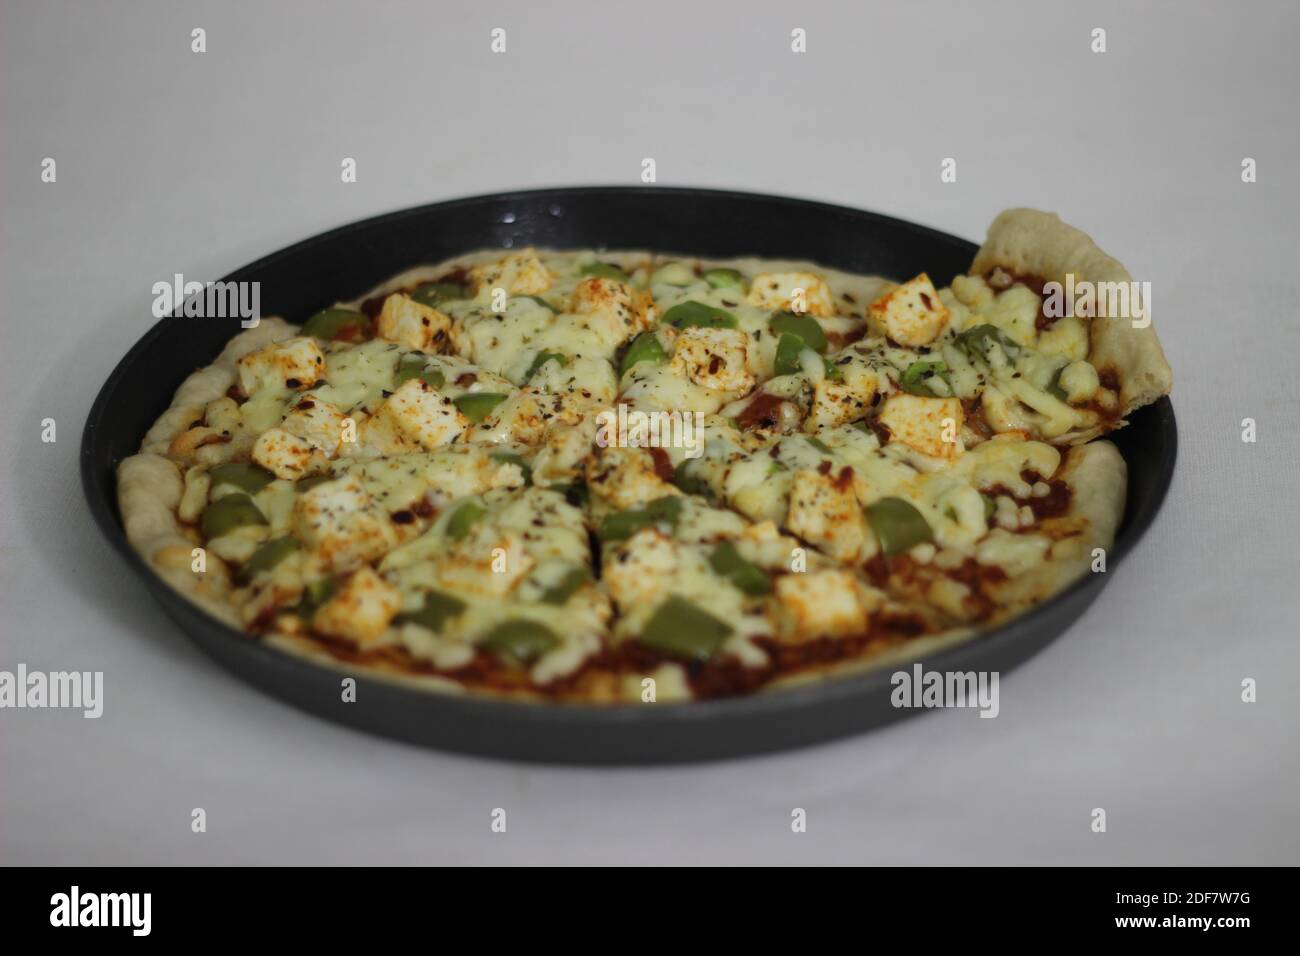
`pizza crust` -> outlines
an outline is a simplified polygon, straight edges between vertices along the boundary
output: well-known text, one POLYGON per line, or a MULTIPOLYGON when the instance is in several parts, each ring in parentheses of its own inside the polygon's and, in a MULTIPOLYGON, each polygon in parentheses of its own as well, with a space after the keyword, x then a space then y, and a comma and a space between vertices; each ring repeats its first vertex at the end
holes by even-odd
MULTIPOLYGON (((1087 234, 1062 222, 1056 214, 1024 208, 1003 211, 993 222, 969 272, 982 277, 998 267, 1014 274, 1035 276, 1047 281, 1065 282, 1067 274, 1073 274, 1075 282, 1132 282, 1132 276, 1119 262, 1101 250, 1087 234)), ((1120 397, 1123 416, 1169 393, 1173 377, 1153 325, 1135 329, 1130 319, 1098 317, 1089 320, 1090 346, 1088 361, 1101 372, 1114 371, 1120 386, 1120 397)))
POLYGON ((1043 521, 1034 530, 1049 537, 1064 535, 1054 542, 1049 557, 1027 572, 1012 578, 995 591, 1001 606, 996 621, 1000 623, 1057 594, 1079 576, 1090 572, 1094 548, 1108 550, 1112 547, 1125 506, 1127 485, 1127 466, 1115 445, 1107 441, 1096 441, 1068 449, 1056 477, 1071 489, 1070 506, 1063 515, 1043 521))
POLYGON ((129 543, 172 588, 193 603, 230 626, 242 630, 242 621, 229 597, 230 579, 228 568, 220 558, 208 551, 203 555, 204 571, 195 571, 195 550, 201 544, 187 535, 176 515, 182 489, 182 481, 178 465, 154 453, 141 453, 125 459, 118 469, 118 489, 119 507, 129 543))
POLYGON ((203 554, 204 572, 194 572, 194 550, 202 543, 176 517, 184 485, 181 467, 165 456, 172 439, 203 413, 206 404, 223 396, 236 379, 236 363, 244 355, 267 344, 291 337, 297 328, 278 318, 263 318, 256 327, 242 331, 230 340, 212 364, 189 375, 178 389, 169 407, 147 432, 139 453, 123 460, 118 467, 118 506, 129 543, 175 591, 230 626, 244 629, 236 608, 229 598, 230 570, 215 553, 203 554))
POLYGON ((999 626, 1037 606, 1091 569, 1093 548, 1111 549, 1125 506, 1128 468, 1117 448, 1109 441, 1099 441, 1069 449, 1056 478, 1065 482, 1071 490, 1071 505, 1065 514, 1053 520, 1063 530, 1073 523, 1087 522, 1082 532, 1070 539, 1072 545, 997 589, 1000 600, 1006 602, 992 619, 975 626, 963 626, 921 636, 870 655, 784 675, 764 685, 761 692, 804 685, 829 678, 861 674, 914 661, 964 643, 992 627, 999 626))
POLYGON ((230 340, 217 358, 210 365, 189 375, 178 389, 168 409, 149 430, 142 444, 142 451, 165 455, 173 438, 200 416, 208 403, 222 397, 237 380, 237 363, 240 358, 266 345, 292 337, 298 328, 274 316, 260 319, 257 326, 240 332, 230 340))
POLYGON ((406 671, 385 660, 368 661, 364 664, 350 663, 331 654, 316 640, 308 636, 270 631, 262 639, 266 645, 318 666, 326 667, 344 674, 363 674, 366 678, 417 690, 463 696, 486 697, 517 700, 542 700, 544 696, 535 691, 525 690, 509 691, 475 688, 472 692, 454 679, 440 675, 406 671))

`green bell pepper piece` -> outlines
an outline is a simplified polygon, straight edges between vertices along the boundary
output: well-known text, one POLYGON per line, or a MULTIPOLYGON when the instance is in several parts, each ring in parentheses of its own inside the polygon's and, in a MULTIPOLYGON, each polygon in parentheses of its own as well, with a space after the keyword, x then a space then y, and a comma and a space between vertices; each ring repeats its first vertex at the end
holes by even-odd
POLYGON ((770 330, 779 335, 790 334, 802 339, 806 346, 820 353, 825 352, 829 344, 821 324, 813 316, 787 311, 783 311, 774 314, 769 322, 770 330))
POLYGON ((475 523, 482 519, 488 512, 486 508, 474 501, 467 501, 458 507, 454 513, 450 516, 445 527, 445 532, 448 537, 457 541, 462 540, 469 532, 475 523))
POLYGON ((430 307, 436 307, 445 302, 465 299, 468 294, 468 289, 460 284, 444 282, 428 282, 417 286, 410 294, 410 298, 423 305, 430 307))
POLYGON ((471 422, 478 423, 487 418, 496 407, 507 399, 507 394, 478 392, 466 394, 454 399, 454 404, 471 422))
POLYGON ((957 335, 953 342, 972 359, 985 359, 990 349, 995 345, 1001 347, 1009 359, 1013 359, 1018 355, 1020 347, 999 328, 987 323, 965 330, 957 335))
POLYGON ((302 326, 302 334, 326 340, 333 340, 337 338, 352 340, 363 338, 369 333, 371 326, 370 319, 363 313, 349 309, 333 307, 319 311, 311 316, 302 326))
POLYGON ((710 286, 715 289, 732 288, 744 291, 744 282, 742 274, 737 269, 727 268, 715 268, 704 271, 703 277, 710 286))
POLYGON ((900 388, 910 394, 926 397, 948 397, 955 394, 948 373, 948 366, 943 361, 917 361, 909 364, 900 378, 900 388), (947 395, 939 395, 925 380, 933 377, 941 379, 947 385, 947 395))
POLYGON ((541 368, 546 362, 555 361, 559 363, 562 368, 568 365, 568 357, 561 353, 543 350, 537 354, 526 373, 525 380, 530 380, 541 368))
POLYGON ((554 605, 564 605, 575 592, 591 579, 590 571, 585 567, 580 566, 570 569, 559 582, 546 590, 540 599, 544 603, 554 605))
POLYGON ((271 570, 286 558, 300 549, 300 543, 292 537, 287 536, 266 541, 250 557, 240 569, 236 577, 239 583, 248 583, 259 573, 271 570))
POLYGON ((270 472, 254 464, 248 463, 226 463, 212 468, 209 474, 213 488, 223 484, 237 487, 251 495, 260 491, 275 480, 275 476, 270 472))
POLYGON ((222 536, 240 527, 247 526, 268 524, 267 520, 248 495, 241 493, 234 493, 220 498, 210 504, 204 512, 201 519, 201 528, 205 538, 211 540, 222 536))
POLYGON ((1053 374, 1050 381, 1045 390, 1054 397, 1063 402, 1068 403, 1068 395, 1064 389, 1060 386, 1060 378, 1066 366, 1062 365, 1053 374))
POLYGON ((607 516, 602 522, 598 531, 598 536, 601 541, 615 542, 628 539, 639 531, 652 526, 674 528, 679 520, 682 507, 682 499, 677 496, 665 496, 648 503, 645 508, 618 512, 607 516))
POLYGON ((675 527, 680 516, 684 500, 678 496, 665 496, 648 502, 645 508, 646 512, 658 523, 666 522, 675 527))
POLYGON ((447 621, 461 613, 466 607, 466 603, 451 595, 437 591, 430 591, 426 593, 423 605, 417 610, 399 615, 399 621, 418 624, 435 633, 440 632, 447 621))
POLYGON ((640 643, 669 655, 696 660, 705 660, 713 655, 733 630, 730 625, 703 610, 684 598, 674 595, 662 603, 646 623, 639 637, 640 643))
POLYGON ((799 357, 806 347, 805 342, 798 336, 788 333, 782 335, 778 341, 774 363, 774 374, 779 375, 789 375, 801 372, 803 367, 799 357))
POLYGON ((677 488, 687 494, 712 497, 712 488, 704 479, 691 474, 688 467, 693 459, 684 459, 674 469, 673 483, 677 488))
POLYGON ((296 610, 300 617, 310 620, 316 610, 333 596, 337 589, 337 582, 332 579, 324 579, 309 583, 305 587, 296 610))
POLYGON ((874 502, 865 509, 870 525, 878 540, 883 554, 891 556, 901 553, 918 544, 932 540, 932 530, 923 516, 912 504, 901 498, 887 497, 874 502))
POLYGON ((426 367, 427 359, 421 354, 413 354, 403 358, 398 366, 395 382, 398 386, 411 379, 418 378, 437 390, 445 385, 445 376, 440 369, 426 367))
POLYGON ((620 267, 611 263, 595 262, 586 265, 581 268, 579 274, 585 277, 597 277, 614 280, 625 283, 630 282, 630 276, 620 267))
POLYGON ((657 365, 668 361, 668 357, 655 332, 643 332, 633 340, 624 354, 620 367, 620 377, 626 374, 632 367, 641 362, 651 362, 657 365))
POLYGON ((692 300, 674 306, 666 311, 662 319, 663 323, 681 329, 692 327, 717 328, 736 328, 738 324, 734 315, 728 311, 692 300))
POLYGON ((709 557, 709 563, 714 571, 731 582, 736 587, 744 593, 755 596, 767 594, 773 589, 768 576, 760 567, 741 556, 733 543, 725 540, 716 545, 709 557))
POLYGON ((484 649, 502 654, 521 662, 532 661, 561 643, 559 637, 549 628, 538 622, 521 618, 504 621, 492 629, 478 644, 484 649))
POLYGON ((598 530, 598 538, 604 542, 614 542, 628 539, 641 530, 652 525, 654 521, 642 510, 630 510, 609 515, 602 520, 598 530))

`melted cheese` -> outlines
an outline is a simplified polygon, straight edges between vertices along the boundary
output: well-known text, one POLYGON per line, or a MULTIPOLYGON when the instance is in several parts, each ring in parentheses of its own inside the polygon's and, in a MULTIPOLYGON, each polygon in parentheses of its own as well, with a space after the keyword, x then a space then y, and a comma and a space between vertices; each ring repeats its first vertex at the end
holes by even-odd
MULTIPOLYGON (((573 673, 610 642, 635 640, 666 596, 680 596, 732 627, 718 653, 750 668, 771 663, 761 641, 803 640, 816 608, 790 577, 792 556, 800 551, 838 614, 859 629, 884 598, 856 568, 880 550, 864 509, 888 497, 908 501, 928 524, 933 540, 912 547, 910 557, 928 576, 931 611, 962 619, 971 587, 953 575, 971 558, 1014 575, 1027 574, 1055 549, 1023 502, 1037 491, 1021 474, 1056 475, 1062 454, 1048 442, 1093 426, 1097 416, 1084 407, 1100 385, 1087 359, 1087 326, 1066 318, 1039 332, 1037 295, 1020 284, 996 294, 983 280, 961 277, 933 303, 929 283, 913 283, 943 320, 918 331, 876 299, 903 286, 785 263, 735 262, 747 287, 760 272, 771 276, 762 295, 707 279, 710 264, 642 254, 522 253, 473 260, 474 287, 436 306, 443 335, 420 338, 397 318, 434 311, 403 297, 388 313, 395 342, 325 343, 297 337, 280 352, 246 362, 247 400, 210 403, 202 427, 225 432, 225 444, 200 443, 187 465, 184 514, 195 521, 204 503, 241 490, 231 483, 210 487, 204 469, 223 460, 244 460, 258 437, 278 428, 322 453, 310 470, 332 480, 308 505, 297 482, 277 478, 251 495, 266 524, 241 527, 208 543, 218 557, 242 564, 268 539, 299 535, 305 546, 236 591, 248 621, 292 607, 305 587, 327 576, 369 575, 365 645, 397 648, 449 672, 473 662, 494 626, 517 619, 544 625, 557 641, 526 666, 538 686, 573 673), (595 448, 597 415, 620 404, 639 411, 707 415, 699 457, 673 446, 648 454, 595 448), (908 447, 904 420, 880 416, 881 407, 908 390, 959 421, 973 406, 993 430, 964 428, 951 461, 908 447), (824 343, 807 343, 789 374, 773 375, 779 334, 771 326, 794 275, 812 288, 824 343), (645 508, 666 495, 678 501, 673 522, 592 548, 591 533, 616 512, 645 508), (725 541, 749 562, 783 576, 779 594, 748 594, 717 570, 709 556, 725 541), (673 306, 694 302, 728 314, 724 329, 657 325, 673 306), (431 591, 451 594, 464 604, 436 632, 405 617, 420 610, 431 591), (620 377, 617 368, 632 336, 645 327, 656 331, 664 359, 637 362, 620 377), (779 420, 770 430, 742 430, 745 411, 758 393, 781 400, 779 420), (991 324, 1014 345, 975 353, 960 335, 991 324), (299 383, 282 370, 317 355, 323 355, 319 379, 299 383), (546 484, 566 485, 586 479, 591 503, 580 509, 546 484), (423 426, 434 412, 453 425, 433 436, 423 426), (915 364, 941 369, 917 392, 915 364), (884 336, 887 330, 925 345, 907 348, 884 336), (318 411, 292 409, 305 395, 317 399, 318 411), (824 498, 842 512, 810 514, 824 498), (627 281, 611 277, 611 264, 627 271, 627 281)), ((683 668, 663 663, 664 699, 688 695, 683 668)), ((423 267, 385 285, 404 294, 442 271, 423 267)), ((320 619, 336 631, 351 633, 335 601, 320 619)), ((1060 553, 1078 554, 1077 540, 1065 538, 1060 553)), ((929 404, 908 398, 893 407, 929 404)))

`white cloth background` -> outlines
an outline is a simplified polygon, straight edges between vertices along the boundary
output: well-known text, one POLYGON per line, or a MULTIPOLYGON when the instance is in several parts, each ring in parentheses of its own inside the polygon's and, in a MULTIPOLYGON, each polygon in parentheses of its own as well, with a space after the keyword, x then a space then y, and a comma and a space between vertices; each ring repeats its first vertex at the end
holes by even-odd
POLYGON ((1297 531, 1300 319, 1296 5, 1280 3, 713 4, 663 0, 654 4, 4 3, 3 18, 2 468, 0 668, 104 670, 106 703, 99 721, 65 711, 0 711, 0 861, 11 863, 497 862, 1300 863, 1297 531), (210 279, 298 239, 367 215, 444 198, 536 185, 638 182, 642 157, 656 158, 660 183, 774 191, 874 209, 977 239, 999 209, 1020 204, 1056 210, 1153 285, 1156 322, 1173 368, 1182 447, 1174 488, 1158 521, 1091 610, 1057 643, 1002 681, 1001 716, 981 721, 972 710, 932 713, 845 742, 759 759, 665 769, 604 771, 526 766, 445 755, 362 735, 301 714, 232 678, 196 650, 113 557, 83 506, 76 465, 81 426, 96 389, 150 323, 151 284, 175 273, 210 279), (357 158, 359 182, 340 184, 342 157, 357 158), (506 28, 508 53, 489 53, 489 30, 506 28), (939 183, 942 158, 958 159, 958 183, 939 183), (190 53, 191 28, 206 28, 208 53, 190 53), (1108 53, 1089 51, 1091 28, 1106 28, 1108 53), (508 833, 489 831, 494 807, 508 809, 508 833), (1257 159, 1259 182, 1242 184, 1242 157, 1257 159), (1107 809, 1108 832, 1090 832, 1091 808, 1107 809), (1244 677, 1258 679, 1258 703, 1240 702, 1244 677), (793 28, 807 30, 807 54, 789 52, 793 28), (808 832, 791 833, 791 808, 807 810, 808 832), (40 421, 57 419, 57 443, 40 442, 40 421), (1258 420, 1258 443, 1240 441, 1244 417, 1258 420), (39 180, 45 156, 57 159, 57 184, 39 180), (207 810, 207 833, 190 832, 193 807, 207 810))

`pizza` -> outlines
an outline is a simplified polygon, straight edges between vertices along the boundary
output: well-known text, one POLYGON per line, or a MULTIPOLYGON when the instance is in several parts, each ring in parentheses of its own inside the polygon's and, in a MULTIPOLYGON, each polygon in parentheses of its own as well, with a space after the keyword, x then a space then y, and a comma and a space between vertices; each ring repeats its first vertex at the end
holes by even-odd
POLYGON ((736 696, 881 666, 972 638, 1057 594, 1111 546, 1125 506, 1126 463, 1105 435, 1170 389, 1172 379, 1144 301, 1116 299, 1115 290, 1138 289, 1124 267, 1055 215, 1021 208, 999 215, 967 273, 938 288, 927 274, 875 278, 790 260, 716 260, 659 252, 490 250, 406 271, 361 297, 291 323, 274 317, 236 335, 210 365, 191 374, 118 475, 119 504, 129 542, 158 574, 195 604, 256 640, 335 668, 435 690, 551 702, 637 703, 652 679, 657 701, 736 696))

